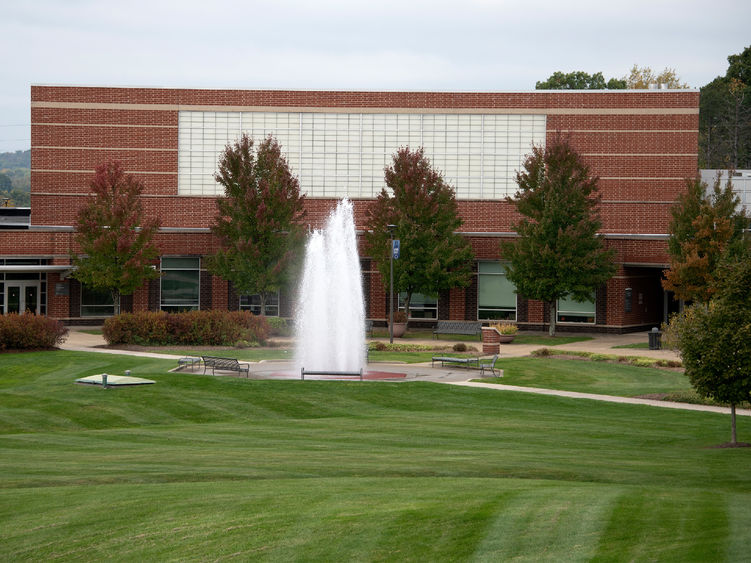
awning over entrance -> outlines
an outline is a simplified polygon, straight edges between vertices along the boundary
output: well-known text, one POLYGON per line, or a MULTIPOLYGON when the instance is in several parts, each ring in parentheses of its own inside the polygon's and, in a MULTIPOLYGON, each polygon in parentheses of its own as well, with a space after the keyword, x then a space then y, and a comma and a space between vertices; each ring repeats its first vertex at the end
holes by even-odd
POLYGON ((0 273, 39 273, 60 272, 63 279, 69 276, 73 270, 73 266, 69 265, 38 265, 31 264, 29 265, 0 265, 0 273))

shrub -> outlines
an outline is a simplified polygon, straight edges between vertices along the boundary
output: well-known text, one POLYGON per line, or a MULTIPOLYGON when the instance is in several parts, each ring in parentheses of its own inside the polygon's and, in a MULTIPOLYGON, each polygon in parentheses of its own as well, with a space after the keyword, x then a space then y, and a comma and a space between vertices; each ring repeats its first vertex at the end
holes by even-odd
POLYGON ((653 367, 658 363, 654 360, 649 358, 636 357, 631 360, 630 364, 637 367, 653 367))
POLYGON ((453 345, 453 350, 456 352, 463 352, 467 351, 467 347, 466 344, 462 343, 457 343, 453 345))
POLYGON ((245 341, 249 343, 264 343, 268 337, 269 326, 265 317, 256 316, 246 311, 212 311, 190 311, 181 313, 149 312, 125 313, 106 320, 103 329, 103 335, 108 344, 169 345, 234 345, 238 342, 245 341))
POLYGON ((531 355, 537 357, 547 357, 551 355, 551 350, 548 348, 540 348, 542 349, 537 349, 532 351, 531 355))
POLYGON ((0 352, 14 350, 50 349, 62 343, 68 333, 68 329, 59 321, 43 316, 26 313, 19 315, 14 313, 6 315, 0 315, 0 352))
POLYGON ((290 336, 292 331, 291 332, 291 327, 286 318, 278 317, 266 317, 266 320, 269 326, 271 336, 290 336))

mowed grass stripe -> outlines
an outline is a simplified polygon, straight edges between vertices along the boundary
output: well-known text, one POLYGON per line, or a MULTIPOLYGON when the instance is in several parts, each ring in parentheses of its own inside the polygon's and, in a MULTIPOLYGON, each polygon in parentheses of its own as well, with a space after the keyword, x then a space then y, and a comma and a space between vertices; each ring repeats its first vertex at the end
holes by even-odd
MULTIPOLYGON (((524 561, 644 560, 725 560, 728 534, 727 496, 702 495, 690 489, 662 493, 655 487, 560 483, 555 481, 430 478, 343 478, 137 485, 84 486, 6 491, 5 500, 12 502, 12 513, 0 508, 4 529, 0 558, 31 559, 95 560, 108 558, 150 560, 222 559, 299 560, 524 561)), ((748 504, 751 496, 742 494, 739 499, 748 504)))

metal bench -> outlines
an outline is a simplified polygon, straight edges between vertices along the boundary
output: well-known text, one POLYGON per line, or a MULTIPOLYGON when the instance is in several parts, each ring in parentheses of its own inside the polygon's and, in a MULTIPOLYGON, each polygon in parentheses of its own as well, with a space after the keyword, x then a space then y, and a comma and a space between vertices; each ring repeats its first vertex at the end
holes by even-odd
POLYGON ((495 364, 500 354, 496 354, 489 360, 480 362, 479 367, 481 371, 481 375, 484 375, 485 370, 490 370, 492 375, 496 377, 496 371, 500 372, 498 376, 503 377, 503 370, 497 369, 495 368, 495 364))
POLYGON ((449 357, 433 356, 432 361, 431 367, 435 367, 434 366, 436 362, 441 362, 441 367, 444 367, 445 364, 449 364, 458 366, 463 367, 471 368, 475 368, 479 369, 479 358, 469 358, 449 357))
POLYGON ((241 364, 236 358, 229 358, 209 356, 202 356, 204 367, 204 375, 209 367, 214 375, 214 370, 216 369, 228 371, 236 371, 241 374, 245 373, 245 377, 249 377, 249 364, 241 364))
POLYGON ((453 334, 470 335, 476 335, 480 333, 482 324, 480 322, 468 321, 438 321, 433 331, 433 338, 436 339, 439 334, 445 334, 449 335, 453 334))
POLYGON ((178 359, 178 369, 181 369, 187 366, 190 366, 192 372, 194 369, 195 365, 201 363, 201 358, 186 356, 178 359))
POLYGON ((344 377, 348 376, 359 377, 360 381, 364 380, 362 379, 363 371, 362 367, 359 371, 334 371, 326 370, 320 371, 306 370, 303 366, 301 369, 301 379, 304 380, 306 375, 325 375, 340 376, 344 377))

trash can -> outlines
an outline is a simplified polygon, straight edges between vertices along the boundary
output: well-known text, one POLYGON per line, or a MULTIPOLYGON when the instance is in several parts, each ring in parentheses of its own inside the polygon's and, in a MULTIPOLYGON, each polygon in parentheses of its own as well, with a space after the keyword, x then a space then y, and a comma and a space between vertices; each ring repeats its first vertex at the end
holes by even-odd
POLYGON ((662 332, 655 326, 648 334, 649 342, 649 350, 661 350, 661 338, 662 332))

